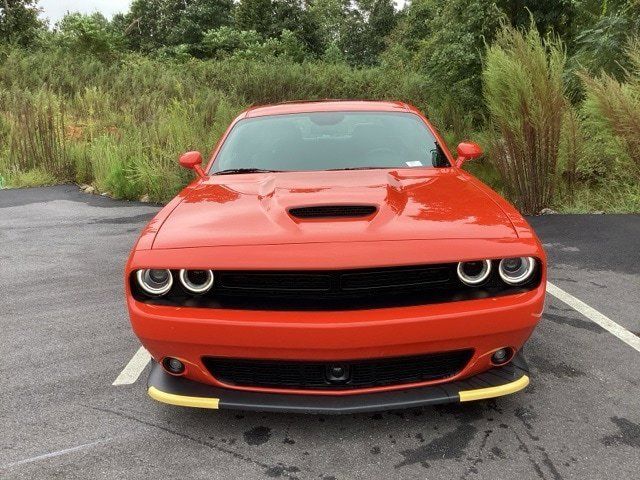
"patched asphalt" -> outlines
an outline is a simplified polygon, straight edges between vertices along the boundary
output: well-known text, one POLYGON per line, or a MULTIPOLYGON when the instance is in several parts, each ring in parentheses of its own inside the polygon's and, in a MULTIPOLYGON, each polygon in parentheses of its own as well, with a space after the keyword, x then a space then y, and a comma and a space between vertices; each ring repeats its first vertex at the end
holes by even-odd
MULTIPOLYGON (((133 386, 110 385, 140 346, 130 328, 123 299, 122 272, 127 255, 140 230, 159 207, 82 194, 75 186, 0 191, 0 340, 2 359, 0 366, 0 478, 216 478, 351 479, 392 478, 531 479, 637 478, 640 466, 640 354, 563 303, 548 296, 546 314, 525 349, 532 368, 532 383, 524 392, 490 401, 362 415, 319 416, 182 409, 154 402, 145 393, 147 369, 133 386)), ((638 335, 640 331, 640 215, 552 215, 529 219, 547 248, 550 259, 549 280, 638 335)))

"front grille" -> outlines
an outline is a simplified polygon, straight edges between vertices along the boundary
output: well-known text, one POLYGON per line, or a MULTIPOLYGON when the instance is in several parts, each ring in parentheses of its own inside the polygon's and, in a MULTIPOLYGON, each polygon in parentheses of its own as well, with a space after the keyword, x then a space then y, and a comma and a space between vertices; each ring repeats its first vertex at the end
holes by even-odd
POLYGON ((449 269, 446 267, 428 267, 426 268, 405 268, 398 270, 383 270, 352 273, 343 273, 340 277, 340 285, 341 289, 346 291, 385 288, 417 287, 443 283, 446 283, 449 279, 449 269))
POLYGON ((298 295, 324 293, 339 297, 354 292, 362 293, 367 290, 373 293, 379 289, 394 290, 398 293, 404 290, 409 290, 447 283, 451 277, 451 268, 444 266, 427 266, 423 267, 408 267, 325 272, 319 271, 298 272, 224 271, 218 272, 216 289, 222 294, 232 294, 236 291, 246 294, 249 290, 262 294, 270 292, 276 295, 288 292, 298 295))
MULTIPOLYGON (((168 295, 157 298, 147 297, 138 286, 133 273, 130 278, 131 291, 137 300, 152 304, 207 308, 285 311, 356 310, 442 303, 485 298, 526 292, 540 284, 541 276, 540 268, 529 283, 517 286, 508 286, 499 279, 497 261, 493 262, 492 274, 482 286, 472 287, 463 284, 458 278, 456 271, 456 263, 340 270, 216 270, 214 287, 205 294, 194 296, 185 291, 176 280, 168 295)), ((178 271, 172 269, 173 276, 177 279, 178 271)))
POLYGON ((454 376, 464 368, 472 357, 473 349, 462 350, 406 357, 399 357, 364 360, 325 362, 283 361, 236 359, 205 357, 203 361, 210 373, 218 380, 229 385, 278 388, 287 389, 310 389, 343 390, 406 384, 425 381, 441 380, 454 376), (344 368, 348 373, 345 378, 338 381, 331 380, 330 372, 333 367, 344 368))
POLYGON ((294 217, 302 219, 335 218, 357 218, 369 216, 376 212, 377 208, 371 205, 324 205, 320 206, 299 207, 289 209, 289 214, 294 217))
POLYGON ((225 272, 218 275, 218 280, 220 287, 228 290, 279 291, 305 291, 318 292, 329 291, 331 287, 331 276, 327 274, 291 273, 233 272, 225 272))

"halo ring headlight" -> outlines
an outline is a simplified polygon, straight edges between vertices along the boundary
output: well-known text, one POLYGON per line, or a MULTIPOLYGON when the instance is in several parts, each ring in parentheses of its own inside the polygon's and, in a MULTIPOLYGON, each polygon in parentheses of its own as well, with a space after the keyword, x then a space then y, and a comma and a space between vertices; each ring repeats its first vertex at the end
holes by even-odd
POLYGON ((490 260, 478 260, 480 261, 468 262, 459 262, 457 268, 457 273, 460 280, 465 284, 469 286, 476 286, 482 284, 489 277, 492 268, 492 264, 490 260), (464 270, 472 265, 469 264, 476 264, 479 263, 483 263, 478 273, 470 274, 464 270))
POLYGON ((171 271, 167 269, 143 269, 137 271, 136 274, 137 282, 144 292, 151 296, 161 296, 169 292, 173 284, 173 277, 171 271))
POLYGON ((500 261, 498 270, 501 278, 504 282, 510 285, 518 285, 523 283, 530 279, 536 267, 536 262, 534 258, 530 257, 516 257, 512 258, 505 258, 500 261))
POLYGON ((212 270, 191 270, 181 269, 179 273, 179 278, 182 285, 187 291, 193 294, 201 294, 210 290, 214 282, 214 275, 212 270), (189 273, 193 272, 204 273, 204 278, 201 283, 197 283, 189 278, 189 273))

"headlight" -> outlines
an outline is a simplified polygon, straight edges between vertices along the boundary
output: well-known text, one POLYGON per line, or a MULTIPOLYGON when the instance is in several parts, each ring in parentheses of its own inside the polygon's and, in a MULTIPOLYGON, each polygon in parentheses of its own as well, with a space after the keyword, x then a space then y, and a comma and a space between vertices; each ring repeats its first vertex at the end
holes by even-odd
POLYGON ((516 285, 521 284, 530 279, 535 269, 536 263, 534 258, 530 257, 517 257, 513 258, 507 258, 500 261, 499 268, 499 274, 504 282, 510 285, 516 285))
POLYGON ((457 274, 461 281, 467 285, 472 286, 476 286, 484 282, 489 277, 491 270, 491 260, 478 260, 480 261, 463 262, 459 262, 457 268, 457 274))
POLYGON ((136 275, 139 286, 143 289, 143 291, 152 296, 160 296, 166 294, 171 288, 173 284, 173 278, 170 270, 166 269, 144 269, 136 271, 136 275))
POLYGON ((179 278, 182 285, 186 290, 193 294, 201 294, 210 290, 214 282, 214 276, 212 270, 188 270, 182 269, 179 273, 179 278))

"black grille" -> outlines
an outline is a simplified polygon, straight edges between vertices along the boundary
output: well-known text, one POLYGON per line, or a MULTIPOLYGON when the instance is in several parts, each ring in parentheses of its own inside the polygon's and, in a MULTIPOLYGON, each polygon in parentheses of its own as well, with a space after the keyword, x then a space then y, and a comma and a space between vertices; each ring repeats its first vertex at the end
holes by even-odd
POLYGON ((218 273, 217 284, 218 292, 230 294, 236 289, 245 293, 250 290, 263 293, 268 292, 279 293, 290 292, 296 294, 323 292, 338 296, 348 295, 349 292, 374 291, 381 289, 394 290, 413 289, 438 284, 447 283, 451 276, 451 268, 444 266, 426 266, 424 267, 408 267, 346 271, 332 271, 326 272, 318 271, 298 272, 222 271, 218 273))
POLYGON ((385 358, 370 360, 323 362, 279 361, 204 357, 204 364, 217 380, 230 385, 280 388, 287 389, 313 389, 342 390, 405 384, 417 382, 445 379, 454 376, 464 368, 471 358, 473 353, 471 349, 406 357, 385 358), (343 379, 336 381, 331 378, 331 370, 337 367, 347 372, 343 379))
POLYGON ((302 291, 321 292, 330 290, 331 286, 331 276, 327 274, 291 273, 229 272, 219 273, 219 285, 225 289, 233 290, 274 291, 302 291))
MULTIPOLYGON (((503 283, 498 276, 497 261, 494 261, 492 273, 486 283, 479 287, 469 287, 459 280, 456 271, 456 263, 341 270, 216 270, 214 287, 208 292, 198 296, 190 295, 177 282, 166 296, 152 299, 141 292, 132 273, 130 279, 131 289, 136 299, 152 304, 210 308, 222 308, 252 310, 300 310, 355 310, 429 304, 484 298, 525 292, 537 286, 541 279, 540 268, 528 284, 512 287, 503 283)), ((179 271, 173 270, 175 280, 179 271)))
POLYGON ((424 268, 405 268, 398 270, 393 269, 351 273, 343 273, 340 277, 340 286, 342 290, 360 290, 384 288, 389 288, 425 286, 435 284, 448 282, 449 278, 449 269, 446 267, 428 267, 424 268))
POLYGON ((371 205, 323 205, 321 206, 299 207, 289 209, 289 214, 294 217, 302 219, 335 218, 351 218, 366 217, 371 215, 376 212, 377 208, 371 205))

